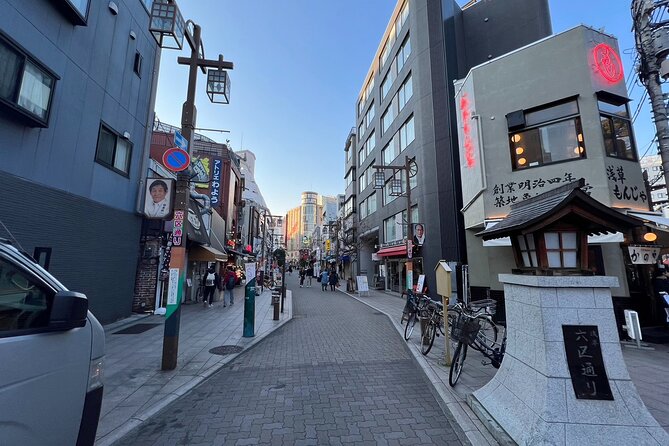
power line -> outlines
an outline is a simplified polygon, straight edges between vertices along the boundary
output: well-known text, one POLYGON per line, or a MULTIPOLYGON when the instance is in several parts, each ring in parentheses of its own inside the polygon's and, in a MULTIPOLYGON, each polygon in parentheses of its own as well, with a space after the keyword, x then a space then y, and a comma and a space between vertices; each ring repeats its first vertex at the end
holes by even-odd
POLYGON ((658 137, 654 136, 650 143, 648 145, 644 153, 640 158, 640 160, 644 158, 647 154, 650 149, 653 145, 653 143, 658 139, 656 138, 658 137))

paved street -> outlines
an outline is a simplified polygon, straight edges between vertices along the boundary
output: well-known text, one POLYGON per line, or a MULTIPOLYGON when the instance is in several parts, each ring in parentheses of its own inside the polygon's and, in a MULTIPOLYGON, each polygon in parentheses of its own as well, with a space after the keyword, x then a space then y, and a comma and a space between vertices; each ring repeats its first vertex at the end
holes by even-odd
POLYGON ((317 281, 312 288, 299 288, 294 274, 288 278, 288 286, 293 289, 293 320, 282 327, 143 425, 120 443, 128 445, 152 445, 187 444, 191 445, 296 444, 387 444, 392 445, 437 444, 442 445, 461 444, 430 390, 423 373, 416 364, 404 342, 387 317, 339 292, 322 292, 317 281))

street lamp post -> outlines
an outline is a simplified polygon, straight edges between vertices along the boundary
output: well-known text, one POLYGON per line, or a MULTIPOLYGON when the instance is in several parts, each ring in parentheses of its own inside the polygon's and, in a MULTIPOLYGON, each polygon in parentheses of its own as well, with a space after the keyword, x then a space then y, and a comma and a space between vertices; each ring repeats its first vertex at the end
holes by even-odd
POLYGON ((413 250, 413 234, 411 204, 411 191, 410 178, 416 175, 417 169, 415 157, 405 156, 405 161, 404 165, 373 165, 372 167, 376 169, 374 180, 374 189, 383 189, 385 186, 385 174, 382 170, 393 170, 393 175, 391 182, 391 195, 398 196, 404 195, 407 200, 406 208, 407 212, 407 244, 406 281, 406 287, 410 290, 413 286, 413 262, 412 258, 413 250), (402 194, 402 179, 398 180, 394 177, 396 172, 403 172, 406 183, 406 191, 402 194))
MULTIPOLYGON (((191 56, 188 58, 178 57, 178 64, 189 65, 189 76, 186 100, 182 106, 181 132, 188 144, 187 151, 191 150, 196 120, 195 96, 198 67, 205 73, 205 68, 216 68, 219 72, 224 69, 233 69, 233 62, 224 62, 221 54, 217 61, 205 60, 200 26, 191 21, 184 23, 176 2, 168 0, 155 0, 152 6, 150 31, 160 48, 182 48, 184 34, 191 48, 191 56), (172 39, 177 46, 168 46, 165 42, 172 39), (193 33, 189 31, 188 24, 193 24, 193 33)), ((180 304, 184 293, 187 259, 186 245, 187 241, 189 191, 190 169, 177 173, 177 182, 175 194, 173 241, 170 262, 169 287, 163 345, 162 370, 172 370, 176 368, 177 363, 181 308, 180 304)), ((229 84, 213 86, 208 83, 208 88, 229 93, 229 84)), ((218 81, 227 81, 227 75, 218 77, 218 81)))

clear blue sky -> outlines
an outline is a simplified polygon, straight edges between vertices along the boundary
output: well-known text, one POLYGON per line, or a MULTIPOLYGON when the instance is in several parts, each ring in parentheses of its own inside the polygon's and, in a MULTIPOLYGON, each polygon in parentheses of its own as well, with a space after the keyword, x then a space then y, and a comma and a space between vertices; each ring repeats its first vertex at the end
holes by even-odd
MULTIPOLYGON (((206 57, 213 60, 221 53, 236 66, 231 73, 231 103, 227 105, 211 104, 205 94, 205 76, 199 74, 197 91, 198 127, 230 130, 230 133, 205 133, 221 143, 229 139, 234 150, 250 149, 257 155, 256 180, 271 211, 278 215, 299 204, 301 191, 311 190, 327 195, 335 195, 344 191, 344 141, 354 124, 356 99, 395 4, 395 0, 252 0, 236 1, 204 0, 196 1, 180 0, 179 5, 184 17, 201 25, 206 57)), ((618 38, 626 75, 630 73, 634 42, 631 30, 630 0, 550 0, 553 31, 558 33, 581 23, 605 30, 618 38)), ((157 116, 164 122, 180 126, 181 107, 186 95, 187 67, 176 64, 176 56, 187 55, 186 51, 163 50, 156 106, 157 116)), ((643 155, 654 133, 647 104, 635 122, 637 145, 643 155)), ((630 108, 633 113, 644 90, 638 84, 631 92, 632 101, 630 108)))

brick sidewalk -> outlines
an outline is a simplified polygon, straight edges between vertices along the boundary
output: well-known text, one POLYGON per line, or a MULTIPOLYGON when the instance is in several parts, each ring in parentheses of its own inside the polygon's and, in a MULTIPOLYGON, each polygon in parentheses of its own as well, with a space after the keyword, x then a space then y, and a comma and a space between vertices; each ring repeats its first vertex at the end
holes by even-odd
POLYGON ((102 409, 95 445, 111 445, 155 413, 190 390, 225 365, 236 358, 238 354, 223 356, 208 353, 211 348, 224 345, 237 345, 247 350, 292 318, 292 303, 291 292, 287 291, 285 309, 279 321, 273 321, 273 311, 270 291, 266 289, 255 301, 255 337, 243 338, 244 286, 235 288, 235 305, 224 307, 220 301, 211 308, 203 308, 202 304, 182 305, 177 369, 171 371, 161 371, 161 364, 164 320, 164 316, 132 317, 123 325, 116 323, 106 327, 105 385, 102 409), (127 326, 138 322, 157 325, 140 334, 113 334, 127 326))
MULTIPOLYGON (((472 349, 468 350, 467 359, 460 378, 455 388, 450 387, 448 383, 449 368, 444 365, 445 346, 443 337, 436 337, 434 346, 427 356, 421 355, 419 342, 420 336, 419 331, 415 331, 409 343, 414 356, 427 374, 437 393, 442 397, 445 408, 462 428, 472 444, 497 444, 469 407, 466 400, 469 395, 486 384, 493 376, 496 371, 491 365, 485 366, 480 363, 485 359, 482 354, 472 349)), ((669 406, 666 402, 669 398, 669 345, 655 345, 655 350, 640 350, 623 345, 622 351, 629 373, 645 405, 661 426, 669 432, 669 406)), ((404 325, 399 325, 405 303, 403 299, 396 295, 370 289, 369 296, 360 297, 350 293, 346 294, 388 315, 398 331, 404 334, 404 325)))

